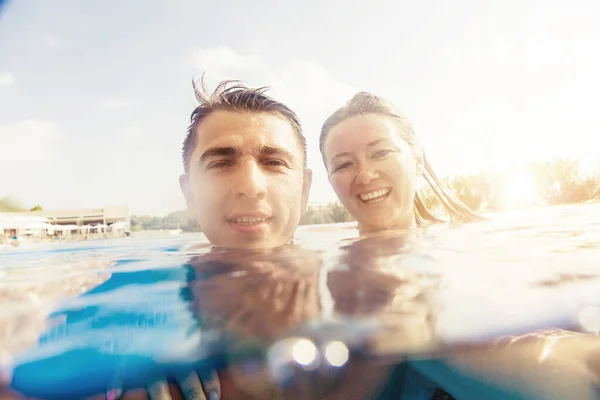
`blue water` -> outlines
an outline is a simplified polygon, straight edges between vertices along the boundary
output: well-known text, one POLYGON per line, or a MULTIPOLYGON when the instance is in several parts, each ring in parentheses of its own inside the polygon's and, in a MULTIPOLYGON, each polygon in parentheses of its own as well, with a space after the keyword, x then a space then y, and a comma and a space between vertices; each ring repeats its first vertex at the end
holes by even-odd
MULTIPOLYGON (((421 231, 415 236, 396 236, 358 241, 345 240, 356 236, 353 224, 300 228, 295 247, 272 253, 215 252, 206 247, 188 251, 189 246, 206 241, 202 235, 183 235, 178 237, 136 238, 69 244, 52 244, 0 250, 0 296, 3 300, 0 354, 3 369, 13 372, 12 386, 25 394, 42 398, 81 398, 105 391, 108 387, 137 388, 166 377, 172 379, 193 370, 201 372, 236 365, 250 376, 249 368, 266 370, 273 385, 288 385, 302 374, 332 374, 349 366, 352 362, 326 356, 327 345, 342 343, 352 357, 368 363, 386 361, 389 370, 410 356, 419 356, 408 373, 428 377, 453 388, 455 395, 483 385, 488 388, 487 398, 524 398, 452 372, 446 372, 436 361, 436 355, 464 345, 482 345, 507 335, 521 335, 538 329, 561 328, 593 335, 600 331, 600 207, 593 205, 577 207, 555 207, 531 212, 500 215, 487 222, 455 227, 441 226, 421 231), (298 338, 306 338, 318 355, 302 364, 290 350, 298 345, 298 338)), ((323 388, 331 386, 319 379, 323 388)), ((385 387, 380 381, 373 387, 385 387)))

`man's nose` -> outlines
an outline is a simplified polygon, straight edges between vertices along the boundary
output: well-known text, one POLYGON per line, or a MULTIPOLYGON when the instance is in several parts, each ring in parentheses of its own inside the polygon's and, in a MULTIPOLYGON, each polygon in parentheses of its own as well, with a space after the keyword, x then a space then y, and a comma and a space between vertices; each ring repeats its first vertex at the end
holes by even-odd
POLYGON ((375 169, 368 165, 364 165, 362 166, 361 166, 356 177, 356 183, 365 185, 368 184, 375 179, 379 178, 379 174, 375 169))
POLYGON ((262 198, 266 194, 267 184, 267 179, 261 167, 254 161, 249 161, 242 164, 236 182, 231 183, 235 185, 234 189, 237 193, 238 196, 243 196, 251 198, 262 198))

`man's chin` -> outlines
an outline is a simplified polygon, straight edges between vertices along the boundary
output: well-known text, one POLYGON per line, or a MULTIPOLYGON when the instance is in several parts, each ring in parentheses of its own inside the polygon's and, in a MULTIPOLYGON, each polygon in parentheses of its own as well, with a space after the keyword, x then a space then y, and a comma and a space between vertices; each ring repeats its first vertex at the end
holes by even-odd
POLYGON ((205 231, 205 235, 212 246, 221 248, 240 249, 260 249, 280 247, 290 243, 293 238, 293 232, 280 232, 282 231, 273 232, 273 227, 269 224, 258 229, 234 229, 240 227, 235 227, 229 224, 216 232, 212 231, 205 231))
POLYGON ((273 236, 268 234, 244 233, 236 232, 223 240, 211 242, 214 246, 235 249, 243 249, 250 250, 270 248, 276 247, 284 243, 280 244, 278 240, 274 240, 273 236))

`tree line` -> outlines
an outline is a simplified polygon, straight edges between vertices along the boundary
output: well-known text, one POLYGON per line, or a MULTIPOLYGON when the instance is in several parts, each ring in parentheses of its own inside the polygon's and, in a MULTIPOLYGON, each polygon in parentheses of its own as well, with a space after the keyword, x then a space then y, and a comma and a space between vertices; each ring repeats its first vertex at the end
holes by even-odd
MULTIPOLYGON (((131 227, 132 231, 147 230, 164 230, 179 229, 190 232, 200 232, 201 228, 194 219, 189 218, 187 210, 179 210, 171 213, 163 217, 159 217, 146 215, 139 216, 135 215, 131 215, 131 227)), ((328 204, 317 206, 308 206, 306 210, 301 217, 300 225, 337 223, 340 222, 348 222, 354 220, 351 216, 339 202, 333 202, 328 204)))
POLYGON ((21 201, 11 196, 0 197, 0 212, 15 212, 38 211, 43 211, 42 205, 37 205, 29 209, 25 207, 21 201))
MULTIPOLYGON (((579 203, 591 200, 600 200, 600 173, 582 174, 578 161, 566 157, 550 161, 534 163, 524 168, 517 168, 501 173, 482 172, 474 174, 456 175, 442 179, 442 183, 470 208, 479 212, 491 212, 503 210, 511 207, 510 190, 515 178, 525 175, 531 177, 531 183, 524 189, 531 191, 532 199, 538 204, 550 204, 548 205, 579 203)), ((144 215, 132 215, 130 221, 132 231, 147 230, 162 230, 181 229, 185 231, 196 232, 201 230, 196 221, 190 218, 186 210, 181 210, 170 213, 163 217, 144 215)), ((338 201, 323 205, 310 205, 300 219, 300 225, 337 223, 353 221, 352 217, 338 201)), ((429 186, 419 189, 420 196, 427 207, 435 212, 441 212, 444 208, 429 186)), ((0 211, 27 211, 26 207, 13 197, 1 197, 0 202, 0 211)), ((42 210, 42 206, 38 205, 28 210, 42 210)))
POLYGON ((130 226, 132 231, 149 230, 167 230, 180 229, 187 232, 198 232, 202 230, 194 219, 189 218, 187 210, 181 210, 179 211, 172 212, 163 217, 160 217, 145 215, 138 216, 133 214, 130 218, 130 226))
MULTIPOLYGON (((171 213, 163 217, 144 215, 138 216, 133 214, 130 219, 132 231, 149 230, 162 230, 181 229, 188 232, 201 232, 201 228, 194 219, 189 218, 187 210, 179 210, 171 213)), ((333 202, 328 204, 319 206, 308 206, 306 210, 301 217, 300 225, 317 224, 323 224, 352 221, 353 219, 343 206, 338 202, 333 202)))
MULTIPOLYGON (((476 174, 458 175, 443 179, 442 183, 454 192, 459 199, 474 211, 483 212, 493 212, 509 209, 517 205, 511 195, 511 191, 526 190, 530 191, 531 198, 527 200, 531 203, 522 205, 555 205, 581 203, 593 200, 600 200, 600 172, 595 172, 588 174, 582 173, 578 161, 567 158, 563 158, 550 161, 534 163, 522 168, 515 169, 500 173, 481 172, 476 174), (524 176, 530 177, 530 184, 525 187, 514 187, 514 182, 524 176)), ((444 207, 428 186, 420 191, 424 203, 430 209, 439 211, 444 207)))

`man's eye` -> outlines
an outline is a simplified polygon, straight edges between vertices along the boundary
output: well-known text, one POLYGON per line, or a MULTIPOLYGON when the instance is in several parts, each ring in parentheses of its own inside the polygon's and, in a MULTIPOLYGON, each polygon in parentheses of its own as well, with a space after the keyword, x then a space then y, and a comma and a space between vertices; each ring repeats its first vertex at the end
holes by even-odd
POLYGON ((333 172, 337 172, 338 171, 346 168, 350 166, 351 164, 350 162, 346 162, 339 165, 340 166, 335 167, 333 172))
POLYGON ((207 168, 210 169, 218 169, 225 168, 232 165, 231 164, 231 163, 227 161, 218 161, 216 162, 209 164, 207 168))
POLYGON ((269 166, 287 167, 287 165, 284 161, 280 160, 269 160, 264 163, 269 166))

